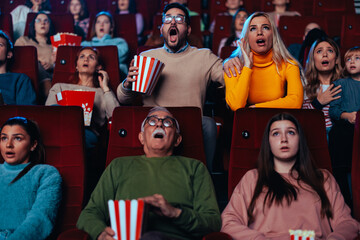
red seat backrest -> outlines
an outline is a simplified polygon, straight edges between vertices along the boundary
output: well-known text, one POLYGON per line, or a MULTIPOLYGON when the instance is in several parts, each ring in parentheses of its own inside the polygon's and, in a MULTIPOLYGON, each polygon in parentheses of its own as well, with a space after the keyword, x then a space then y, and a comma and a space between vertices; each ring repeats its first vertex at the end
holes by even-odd
MULTIPOLYGON (((302 17, 303 16, 311 16, 312 14, 312 4, 313 0, 302 0, 300 1, 290 1, 290 3, 288 6, 288 11, 296 11, 300 13, 302 17)), ((272 3, 272 0, 261 0, 261 11, 267 12, 271 12, 274 11, 274 7, 272 3)))
MULTIPOLYGON (((54 25, 55 33, 63 32, 74 33, 74 21, 73 16, 69 13, 49 13, 51 14, 47 14, 51 20, 53 25, 54 25)), ((30 12, 32 13, 28 13, 24 35, 27 36, 29 31, 29 26, 31 22, 35 17, 37 13, 36 13, 30 12)))
MULTIPOLYGON (((142 122, 147 115, 151 107, 128 107, 122 106, 115 109, 113 113, 109 139, 107 158, 106 162, 106 166, 116 157, 142 155, 144 154, 142 146, 138 139, 138 135, 140 131, 142 122)), ((201 109, 195 107, 169 107, 168 109, 179 122, 182 138, 182 143, 175 151, 176 154, 200 160, 205 164, 205 155, 203 145, 201 109)))
POLYGON ((12 42, 13 42, 13 29, 12 18, 11 14, 0 14, 0 29, 6 33, 12 42))
POLYGON ((225 5, 226 0, 210 0, 209 3, 210 20, 210 24, 212 22, 219 13, 227 12, 227 7, 225 5))
POLYGON ((136 56, 136 51, 138 47, 137 31, 136 24, 136 19, 135 14, 122 14, 120 15, 116 14, 112 17, 114 17, 115 25, 115 36, 120 37, 126 40, 127 43, 129 48, 129 54, 128 52, 129 59, 132 59, 135 54, 136 56))
POLYGON ((328 27, 326 20, 322 17, 314 16, 281 16, 279 22, 279 27, 278 25, 279 32, 286 46, 288 46, 291 44, 295 43, 302 44, 305 28, 308 24, 313 22, 318 23, 323 30, 323 31, 327 33, 328 27))
POLYGON ((215 19, 215 26, 213 35, 212 50, 215 55, 217 55, 220 42, 223 38, 226 38, 230 36, 231 34, 232 16, 217 15, 215 19))
POLYGON ((144 21, 144 30, 145 32, 151 30, 152 26, 153 16, 156 15, 157 12, 161 12, 164 10, 160 8, 160 1, 162 0, 135 0, 137 9, 138 12, 142 14, 144 21))
MULTIPOLYGON (((75 65, 76 54, 81 47, 79 46, 60 46, 57 52, 57 56, 54 71, 52 83, 53 85, 58 82, 65 83, 70 83, 70 76, 74 74, 76 70, 75 65)), ((104 65, 103 67, 105 71, 109 74, 110 81, 110 85, 111 89, 115 92, 120 82, 120 73, 118 60, 117 47, 115 46, 100 46, 95 48, 99 49, 101 59, 104 65)))
POLYGON ((345 15, 342 17, 342 21, 341 42, 341 48, 346 52, 349 48, 360 45, 360 40, 359 42, 360 36, 360 15, 345 15))
MULTIPOLYGON (((56 167, 62 176, 63 182, 63 190, 62 203, 59 212, 53 235, 57 235, 61 232, 75 227, 77 220, 82 208, 84 193, 84 129, 82 107, 69 107, 29 106, 9 106, 0 106, 0 126, 9 118, 16 116, 22 116, 33 120, 37 122, 40 129, 46 152, 46 163, 56 167)), ((1 162, 4 160, 1 157, 1 162)))
POLYGON ((10 72, 23 73, 27 75, 31 80, 35 91, 38 97, 39 96, 38 81, 38 68, 37 51, 35 47, 33 46, 14 46, 14 51, 13 58, 12 62, 10 66, 10 72))
POLYGON ((8 14, 14 9, 18 6, 21 5, 25 5, 26 1, 27 0, 4 0, 0 1, 1 12, 3 13, 7 13, 8 14))
POLYGON ((357 111, 356 121, 354 131, 353 145, 352 162, 351 183, 352 187, 353 207, 353 214, 354 218, 358 221, 360 221, 360 175, 358 171, 359 171, 360 167, 360 147, 359 149, 360 143, 360 110, 358 113, 357 111))
POLYGON ((232 141, 230 153, 228 188, 228 196, 230 197, 234 189, 244 174, 249 170, 255 168, 264 131, 268 120, 277 113, 288 112, 296 117, 304 130, 309 148, 319 168, 324 168, 331 171, 331 164, 326 136, 324 117, 322 111, 317 110, 299 109, 253 109, 246 108, 235 111, 232 137, 232 141))
POLYGON ((233 51, 237 49, 237 47, 231 46, 226 46, 222 47, 220 55, 220 59, 221 58, 224 60, 228 58, 229 58, 233 51))

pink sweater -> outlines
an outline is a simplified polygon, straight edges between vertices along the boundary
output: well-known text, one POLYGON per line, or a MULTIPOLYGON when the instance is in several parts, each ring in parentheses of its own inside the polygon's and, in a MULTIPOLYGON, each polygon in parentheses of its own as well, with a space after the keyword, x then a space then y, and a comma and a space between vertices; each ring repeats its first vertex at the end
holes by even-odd
POLYGON ((296 181, 287 174, 281 175, 294 185, 299 186, 298 199, 292 202, 290 206, 287 205, 286 201, 281 205, 272 204, 271 208, 267 207, 263 208, 263 201, 266 194, 261 194, 257 200, 254 210, 254 222, 248 225, 247 209, 252 198, 257 179, 258 173, 256 168, 247 172, 236 187, 233 193, 229 203, 222 214, 222 227, 221 231, 230 234, 234 240, 245 239, 249 240, 254 239, 258 240, 263 239, 269 239, 286 240, 290 239, 288 229, 314 230, 316 235, 316 239, 344 239, 353 239, 357 236, 360 229, 359 223, 351 217, 349 208, 345 203, 338 186, 333 176, 328 171, 323 170, 324 174, 327 179, 324 186, 333 209, 333 219, 330 219, 330 223, 327 218, 320 218, 321 203, 317 194, 304 185, 301 189, 296 181), (331 232, 330 224, 334 230, 331 232))

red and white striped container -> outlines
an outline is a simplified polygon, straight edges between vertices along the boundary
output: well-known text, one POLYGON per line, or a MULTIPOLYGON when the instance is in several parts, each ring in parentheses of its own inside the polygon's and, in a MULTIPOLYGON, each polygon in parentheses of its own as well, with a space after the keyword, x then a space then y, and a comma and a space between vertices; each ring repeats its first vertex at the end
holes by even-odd
POLYGON ((139 72, 138 76, 134 76, 135 81, 132 85, 132 90, 138 92, 144 93, 148 95, 151 95, 159 78, 160 74, 163 69, 164 65, 160 60, 154 58, 142 56, 135 55, 134 58, 134 66, 138 67, 139 68, 138 72, 139 72))
POLYGON ((111 227, 115 233, 114 239, 121 240, 139 240, 142 234, 142 230, 144 225, 144 218, 146 211, 146 205, 143 200, 109 200, 108 204, 110 216, 111 227))
POLYGON ((297 229, 299 230, 294 230, 290 229, 289 232, 290 236, 290 240, 315 240, 315 232, 312 230, 303 230, 297 229))

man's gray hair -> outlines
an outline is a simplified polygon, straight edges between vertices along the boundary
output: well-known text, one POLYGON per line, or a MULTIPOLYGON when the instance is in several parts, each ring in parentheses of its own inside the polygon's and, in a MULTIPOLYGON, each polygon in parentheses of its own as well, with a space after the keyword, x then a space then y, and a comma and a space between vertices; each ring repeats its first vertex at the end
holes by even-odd
MULTIPOLYGON (((153 113, 158 111, 162 111, 168 113, 170 115, 172 115, 168 109, 164 107, 158 106, 156 106, 151 109, 150 110, 148 114, 144 120, 143 121, 141 127, 141 132, 144 132, 144 125, 145 127, 147 117, 151 116, 152 114, 153 113)), ((176 127, 176 131, 179 135, 180 132, 180 129, 179 124, 176 118, 173 117, 173 118, 175 121, 176 127)))

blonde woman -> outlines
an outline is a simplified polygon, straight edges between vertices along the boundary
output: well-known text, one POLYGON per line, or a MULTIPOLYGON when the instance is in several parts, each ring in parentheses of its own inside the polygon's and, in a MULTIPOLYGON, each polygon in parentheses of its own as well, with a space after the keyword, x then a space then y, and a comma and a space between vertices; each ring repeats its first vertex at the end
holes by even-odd
POLYGON ((279 108, 301 108, 303 100, 303 88, 301 78, 301 71, 300 64, 290 55, 281 39, 274 23, 267 13, 259 12, 255 12, 246 21, 243 28, 240 39, 240 46, 232 54, 233 59, 229 63, 224 65, 225 72, 224 76, 226 87, 226 102, 233 111, 247 106, 252 107, 279 108), (230 74, 228 66, 233 65, 237 67, 230 74), (236 70, 240 70, 237 75, 236 70))

